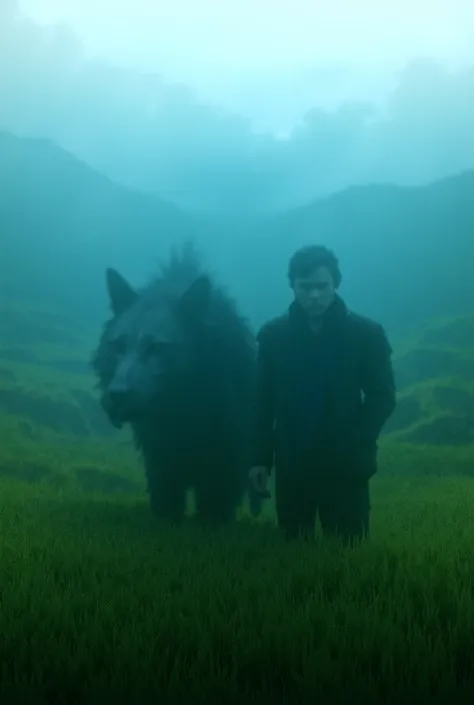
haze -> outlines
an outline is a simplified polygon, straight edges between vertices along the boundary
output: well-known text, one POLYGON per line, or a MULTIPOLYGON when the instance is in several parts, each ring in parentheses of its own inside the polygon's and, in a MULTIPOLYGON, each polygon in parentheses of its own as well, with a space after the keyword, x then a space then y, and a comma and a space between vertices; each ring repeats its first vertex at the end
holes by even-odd
POLYGON ((48 137, 114 179, 157 194, 176 203, 201 210, 247 213, 283 210, 352 185, 376 182, 421 184, 474 167, 474 4, 469 0, 427 2, 350 0, 295 0, 288 2, 193 0, 113 2, 109 0, 23 0, 19 4, 20 16, 15 19, 14 2, 2 0, 3 39, 0 45, 0 127, 19 134, 48 137))

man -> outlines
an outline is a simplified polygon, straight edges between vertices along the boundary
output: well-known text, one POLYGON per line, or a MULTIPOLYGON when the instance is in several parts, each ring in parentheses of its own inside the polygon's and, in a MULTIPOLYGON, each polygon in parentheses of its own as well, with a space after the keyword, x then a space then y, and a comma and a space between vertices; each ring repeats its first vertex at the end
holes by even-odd
POLYGON ((257 492, 265 494, 271 469, 275 467, 276 508, 278 523, 288 538, 313 534, 317 514, 325 536, 339 536, 345 543, 368 535, 370 507, 369 481, 377 469, 377 440, 386 421, 395 410, 396 396, 391 357, 392 350, 382 327, 377 323, 349 311, 337 292, 341 279, 338 261, 334 253, 322 246, 310 246, 298 250, 290 260, 288 274, 294 297, 288 313, 265 324, 258 334, 259 350, 256 419, 253 443, 253 466, 250 471, 250 478, 257 492))

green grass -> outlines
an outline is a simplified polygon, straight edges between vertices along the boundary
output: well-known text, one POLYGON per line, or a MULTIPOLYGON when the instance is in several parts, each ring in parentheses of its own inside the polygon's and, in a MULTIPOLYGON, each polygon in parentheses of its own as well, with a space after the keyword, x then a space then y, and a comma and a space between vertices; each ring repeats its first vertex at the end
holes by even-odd
POLYGON ((469 702, 474 688, 472 649, 474 629, 474 563, 473 559, 474 483, 470 478, 377 479, 374 483, 372 538, 356 549, 344 549, 335 543, 286 544, 270 522, 256 523, 244 519, 230 529, 213 533, 192 523, 176 529, 155 524, 142 495, 115 498, 54 491, 50 488, 1 480, 0 589, 0 703, 127 703, 207 703, 344 703, 469 702))
POLYGON ((406 432, 445 413, 470 418, 472 321, 444 322, 397 350, 397 369, 404 380, 397 428, 381 441, 380 471, 373 484, 372 539, 355 549, 345 549, 332 542, 286 544, 275 528, 272 503, 266 503, 263 522, 252 522, 243 514, 233 528, 219 532, 206 531, 191 519, 181 528, 160 527, 149 514, 142 469, 127 433, 112 433, 96 402, 91 375, 74 372, 74 363, 88 359, 91 346, 86 332, 70 329, 62 317, 20 308, 9 317, 2 309, 8 342, 0 357, 0 704, 117 705, 249 704, 268 705, 344 704, 470 703, 474 702, 474 445, 444 443, 439 424, 425 442, 401 442, 406 432), (446 367, 445 348, 449 348, 462 375, 456 379, 446 367), (422 344, 422 357, 412 351, 422 344))

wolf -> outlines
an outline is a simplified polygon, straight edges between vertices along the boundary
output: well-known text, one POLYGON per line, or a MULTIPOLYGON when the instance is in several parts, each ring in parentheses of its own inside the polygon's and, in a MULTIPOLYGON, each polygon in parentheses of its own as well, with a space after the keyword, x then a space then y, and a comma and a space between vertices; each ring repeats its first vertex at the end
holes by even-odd
POLYGON ((184 518, 186 490, 194 490, 197 517, 214 524, 229 523, 248 490, 251 512, 256 518, 261 512, 261 501, 249 488, 248 478, 251 425, 256 368, 256 340, 247 321, 239 312, 235 302, 201 265, 194 246, 189 244, 178 251, 173 251, 154 279, 142 289, 134 289, 116 269, 106 269, 106 281, 112 316, 105 324, 91 362, 100 389, 102 406, 112 424, 118 428, 130 423, 135 443, 143 458, 152 513, 162 519, 176 523, 184 518))

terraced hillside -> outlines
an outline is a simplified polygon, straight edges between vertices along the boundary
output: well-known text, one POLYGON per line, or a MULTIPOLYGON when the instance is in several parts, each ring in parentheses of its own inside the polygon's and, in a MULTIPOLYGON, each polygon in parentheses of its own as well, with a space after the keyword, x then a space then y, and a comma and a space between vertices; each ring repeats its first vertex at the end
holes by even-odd
POLYGON ((125 432, 118 434, 107 422, 99 406, 88 362, 94 341, 92 333, 71 324, 63 315, 36 307, 26 308, 24 303, 16 306, 3 304, 0 308, 2 324, 2 343, 0 350, 0 474, 22 479, 29 482, 47 482, 59 487, 71 486, 94 491, 127 491, 141 489, 143 482, 129 435, 125 432))
POLYGON ((439 322, 428 326, 412 341, 399 351, 395 359, 399 397, 397 411, 387 425, 387 431, 401 441, 438 446, 459 446, 474 443, 474 315, 439 322))

